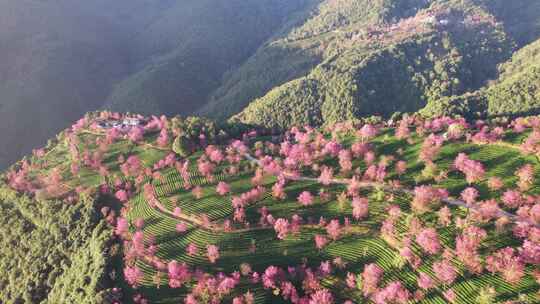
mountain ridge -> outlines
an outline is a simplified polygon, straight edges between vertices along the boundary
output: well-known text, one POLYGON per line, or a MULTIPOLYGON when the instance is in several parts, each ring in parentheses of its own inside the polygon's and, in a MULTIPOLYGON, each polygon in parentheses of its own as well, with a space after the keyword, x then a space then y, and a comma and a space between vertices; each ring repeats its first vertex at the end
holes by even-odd
MULTIPOLYGON (((201 115, 221 120, 242 118, 245 122, 288 127, 283 116, 292 123, 332 121, 376 114, 391 116, 393 111, 412 112, 428 107, 423 113, 436 112, 450 104, 461 109, 457 114, 479 117, 505 114, 492 109, 505 106, 504 100, 491 97, 491 111, 486 104, 488 97, 472 98, 485 92, 506 94, 509 88, 482 90, 490 82, 501 78, 497 66, 509 60, 513 52, 537 41, 540 34, 540 4, 533 0, 504 1, 500 0, 397 0, 353 1, 349 0, 237 1, 225 7, 212 0, 190 1, 161 0, 155 3, 138 0, 126 5, 120 1, 112 4, 101 1, 78 6, 61 2, 38 2, 3 3, 3 13, 12 12, 3 22, 0 39, 5 41, 0 70, 4 95, 0 105, 0 126, 7 131, 2 135, 8 145, 0 154, 0 166, 5 166, 42 144, 71 121, 96 108, 144 114, 201 115), (473 18, 486 19, 486 31, 492 33, 491 37, 469 31, 466 38, 447 34, 464 20, 440 17, 437 21, 450 24, 433 24, 431 41, 423 35, 411 35, 406 30, 423 32, 416 24, 434 16, 421 15, 436 11, 439 6, 473 18), (444 56, 429 50, 439 50, 442 42, 452 46, 444 56), (358 68, 365 55, 372 59, 366 67, 358 68), (306 109, 317 117, 305 118, 302 113, 306 109), (14 25, 23 22, 28 25, 15 31, 14 25), (285 97, 294 99, 290 103, 299 107, 290 108, 285 97), (382 85, 389 76, 389 91, 382 85), (70 10, 73 17, 59 18, 70 10), (378 68, 387 70, 387 74, 375 72, 378 68), (47 14, 55 22, 46 23, 47 14)), ((514 100, 509 107, 519 107, 520 103, 533 110, 536 93, 514 100)), ((511 85, 515 90, 536 90, 536 78, 532 74, 523 78, 529 85, 511 85)))

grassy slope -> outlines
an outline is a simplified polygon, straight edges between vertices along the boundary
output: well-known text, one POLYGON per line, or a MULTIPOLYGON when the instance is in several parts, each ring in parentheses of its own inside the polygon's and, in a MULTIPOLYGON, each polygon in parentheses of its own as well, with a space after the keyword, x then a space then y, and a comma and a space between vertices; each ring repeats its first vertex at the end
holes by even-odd
MULTIPOLYGON (((238 269, 238 265, 243 262, 250 263, 255 271, 263 271, 269 264, 284 267, 298 264, 307 256, 309 265, 316 266, 322 261, 342 256, 349 264, 347 271, 359 273, 366 262, 375 262, 386 270, 384 281, 401 280, 409 283, 414 288, 415 272, 406 265, 404 269, 398 270, 399 259, 395 250, 377 236, 377 229, 386 215, 384 209, 389 202, 377 197, 376 193, 365 192, 370 198, 370 219, 359 225, 361 236, 350 236, 333 243, 320 252, 315 249, 312 239, 314 234, 323 230, 303 228, 300 235, 289 237, 284 241, 276 240, 273 231, 244 234, 212 234, 196 229, 190 230, 186 235, 180 236, 173 230, 178 220, 164 216, 150 207, 140 197, 135 199, 135 207, 129 217, 133 220, 142 216, 149 224, 144 231, 156 235, 161 249, 158 255, 165 259, 175 259, 213 272, 220 271, 232 272, 238 269), (192 241, 202 248, 208 243, 218 244, 222 250, 222 257, 216 265, 211 265, 204 256, 192 258, 182 253, 182 248, 192 241), (251 254, 248 249, 252 243, 257 244, 257 251, 251 254)), ((516 181, 511 172, 525 163, 534 163, 538 170, 539 164, 534 157, 522 157, 519 152, 497 147, 452 144, 445 147, 436 163, 447 170, 451 161, 459 152, 466 152, 474 159, 484 162, 489 167, 488 176, 504 176, 505 185, 510 186, 516 181)), ((320 203, 308 208, 299 206, 295 199, 302 190, 317 192, 319 185, 307 182, 295 182, 286 188, 288 199, 282 201, 266 198, 246 210, 248 218, 255 222, 258 218, 257 209, 261 206, 267 206, 274 217, 289 217, 294 213, 317 220, 320 215, 329 218, 351 216, 351 207, 342 208, 336 201, 320 203)), ((188 213, 200 214, 205 212, 215 221, 232 215, 229 201, 216 195, 214 191, 215 183, 208 184, 204 179, 194 179, 194 185, 203 185, 204 197, 198 200, 189 192, 181 190, 181 179, 175 171, 167 174, 167 180, 175 183, 157 184, 161 202, 167 204, 168 198, 177 197, 182 202, 179 206, 188 213)), ((510 286, 498 277, 486 274, 479 277, 458 279, 454 287, 458 295, 459 303, 474 303, 480 287, 493 286, 501 293, 500 300, 515 298, 519 289, 524 294, 538 289, 532 280, 525 280, 518 286, 510 286)), ((147 287, 141 289, 154 303, 177 303, 182 291, 175 292, 163 287, 156 289, 150 287, 153 270, 145 268, 147 287)), ((419 144, 406 146, 404 154, 410 165, 408 174, 400 179, 410 186, 414 185, 414 178, 423 166, 416 162, 419 144)), ((378 153, 394 154, 397 148, 404 147, 404 142, 383 135, 374 141, 378 153)), ((454 195, 458 195, 467 185, 461 176, 452 174, 442 185, 454 195)), ((492 230, 486 243, 501 247, 512 238, 508 235, 497 235, 492 230)), ((249 176, 241 180, 232 180, 233 193, 240 193, 249 189, 245 185, 249 183, 249 176)), ((258 303, 279 303, 279 299, 257 289, 258 303)), ((432 291, 423 303, 445 303, 439 291, 432 291)), ((328 287, 342 297, 352 297, 360 301, 358 295, 342 292, 342 285, 329 285, 328 287)), ((456 235, 456 229, 443 229, 446 238, 445 245, 452 246, 450 239, 456 235)), ((409 198, 403 196, 394 201, 406 211, 409 207, 409 198)), ((344 189, 339 187, 331 187, 331 192, 336 195, 344 189)), ((421 218, 428 223, 434 219, 428 215, 421 218)), ((420 270, 431 273, 425 264, 420 270)), ((492 197, 498 193, 487 194, 483 198, 492 197)), ((538 193, 540 188, 535 187, 531 193, 538 193)), ((458 213, 463 211, 453 210, 458 213)))

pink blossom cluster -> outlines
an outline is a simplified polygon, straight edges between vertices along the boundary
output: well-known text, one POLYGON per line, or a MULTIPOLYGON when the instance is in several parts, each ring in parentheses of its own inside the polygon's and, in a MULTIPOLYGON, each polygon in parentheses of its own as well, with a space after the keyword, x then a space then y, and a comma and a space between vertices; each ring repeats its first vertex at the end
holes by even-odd
POLYGON ((206 157, 202 157, 198 159, 197 163, 197 167, 200 174, 208 178, 212 179, 212 174, 213 174, 216 167, 215 164, 207 160, 206 157))
POLYGON ((298 201, 301 205, 305 206, 309 206, 313 204, 314 200, 313 196, 310 192, 306 191, 303 191, 298 197, 298 201))
POLYGON ((480 131, 475 134, 471 137, 471 141, 474 143, 483 144, 488 144, 496 142, 500 140, 504 134, 504 129, 501 127, 497 127, 491 130, 488 126, 483 126, 480 131))
POLYGON ((163 115, 158 118, 157 116, 152 115, 144 127, 145 130, 152 131, 159 131, 167 128, 169 124, 166 116, 163 115))
POLYGON ((219 251, 219 247, 215 245, 207 245, 207 256, 209 261, 213 264, 219 259, 220 255, 219 251))
POLYGON ((165 169, 163 168, 174 167, 176 164, 176 156, 174 153, 170 153, 165 156, 165 157, 154 164, 153 169, 154 171, 165 169))
POLYGON ((219 195, 224 196, 231 191, 229 184, 228 184, 224 182, 219 182, 216 188, 216 191, 219 195))
POLYGON ((470 226, 465 228, 462 234, 456 237, 456 248, 455 252, 457 257, 467 268, 469 272, 478 274, 483 271, 482 259, 478 253, 478 249, 481 243, 487 236, 487 234, 485 230, 474 226, 470 226))
POLYGON ((484 177, 485 173, 485 169, 483 165, 479 162, 471 159, 464 153, 459 153, 454 162, 454 167, 458 170, 465 174, 466 178, 466 181, 470 184, 481 181, 484 177))
POLYGON ((368 167, 364 173, 363 179, 367 180, 381 182, 383 182, 387 174, 386 167, 387 166, 383 164, 379 164, 377 165, 373 164, 368 167))
POLYGON ((274 224, 274 230, 276 231, 278 239, 283 239, 286 237, 290 230, 290 224, 288 220, 283 218, 280 218, 276 220, 274 224))
POLYGON ((448 198, 448 192, 444 189, 439 189, 429 186, 424 185, 415 187, 414 192, 414 198, 411 204, 414 210, 421 213, 426 212, 430 210, 441 202, 441 200, 448 198))
POLYGON ((354 219, 359 220, 364 218, 368 216, 369 210, 369 203, 367 199, 362 197, 357 197, 353 198, 352 203, 353 210, 352 212, 354 219))
POLYGON ((519 179, 518 183, 518 187, 523 191, 527 190, 533 185, 534 181, 534 167, 530 164, 526 164, 518 169, 515 174, 519 179))
POLYGON ((131 266, 133 267, 126 266, 124 269, 124 277, 128 284, 134 287, 135 288, 141 283, 144 277, 144 275, 142 271, 136 266, 131 266))
POLYGON ((343 232, 342 228, 338 219, 334 219, 330 221, 330 222, 326 227, 326 231, 329 236, 334 240, 340 239, 339 238, 343 232))
POLYGON ((421 149, 419 155, 419 159, 426 163, 430 163, 434 161, 435 157, 437 156, 441 149, 444 142, 444 137, 432 134, 426 138, 422 144, 421 149))
POLYGON ((136 126, 130 129, 127 135, 129 140, 134 143, 137 143, 143 140, 144 136, 144 130, 142 127, 136 126))
POLYGON ((143 166, 141 161, 139 157, 135 155, 130 155, 127 159, 121 166, 120 164, 120 169, 122 172, 126 177, 135 177, 142 173, 143 169, 143 166))
POLYGON ((479 195, 479 191, 472 187, 468 187, 461 192, 461 198, 469 205, 471 205, 476 202, 477 199, 479 195))
POLYGON ((394 281, 389 283, 386 287, 379 290, 373 295, 373 301, 377 304, 388 304, 392 303, 399 304, 404 304, 408 303, 411 297, 411 293, 403 286, 401 282, 397 281, 394 281))
MULTIPOLYGON (((226 296, 230 295, 239 283, 240 281, 240 274, 236 273, 230 276, 220 273, 218 275, 214 276, 207 274, 203 274, 199 275, 197 283, 192 289, 190 294, 187 295, 184 303, 187 304, 212 303, 221 303, 226 296)), ((245 304, 253 301, 252 294, 247 294, 238 299, 246 300, 245 304)))
POLYGON ((526 139, 523 142, 520 147, 522 152, 526 153, 527 154, 536 154, 540 152, 540 130, 536 129, 534 131, 530 133, 526 139))
POLYGON ((178 288, 182 286, 186 282, 190 281, 192 275, 189 268, 186 263, 179 263, 176 261, 170 261, 167 266, 169 282, 169 286, 172 288, 178 288))
POLYGON ((514 249, 510 247, 506 247, 498 251, 491 255, 486 258, 486 269, 493 273, 501 273, 505 280, 509 283, 513 284, 517 284, 521 280, 524 275, 524 265, 514 249))
POLYGON ((433 263, 432 268, 433 271, 438 280, 444 284, 449 285, 453 283, 456 280, 457 276, 457 271, 454 265, 449 261, 445 259, 444 260, 438 261, 433 263))
POLYGON ((402 119, 399 123, 397 128, 395 130, 395 134, 396 138, 401 139, 405 139, 409 138, 410 134, 410 130, 409 128, 410 122, 406 119, 402 119))
POLYGON ((364 266, 364 269, 361 275, 363 284, 362 289, 364 296, 368 296, 371 295, 377 291, 379 283, 381 280, 384 273, 383 269, 376 264, 372 263, 364 266))
POLYGON ((370 124, 365 124, 357 133, 357 135, 362 139, 360 140, 365 141, 369 140, 377 135, 378 131, 378 129, 374 126, 370 124))
POLYGON ((254 188, 247 192, 243 193, 239 196, 233 196, 232 199, 232 207, 235 208, 239 208, 244 207, 251 203, 253 203, 261 199, 264 194, 267 190, 263 187, 259 186, 254 188))
POLYGON ((157 139, 156 140, 157 145, 162 148, 163 148, 167 147, 170 143, 170 139, 169 132, 167 129, 163 128, 164 129, 161 129, 160 133, 157 139))
POLYGON ((210 145, 206 147, 205 152, 206 156, 210 159, 209 160, 217 164, 220 164, 223 160, 224 162, 225 157, 223 153, 218 147, 213 145, 210 145))
POLYGON ((437 231, 433 228, 424 228, 416 237, 416 242, 420 245, 424 252, 433 255, 439 253, 442 247, 439 238, 437 231))
POLYGON ((32 193, 37 189, 33 184, 28 177, 29 167, 27 162, 24 161, 22 169, 16 170, 8 171, 7 176, 7 180, 10 187, 15 190, 21 192, 28 192, 32 193))

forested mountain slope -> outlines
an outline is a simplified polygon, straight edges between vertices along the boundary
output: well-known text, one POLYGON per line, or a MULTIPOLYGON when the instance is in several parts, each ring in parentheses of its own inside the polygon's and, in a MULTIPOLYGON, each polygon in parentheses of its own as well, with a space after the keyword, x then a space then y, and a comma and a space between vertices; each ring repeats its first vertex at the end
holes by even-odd
POLYGON ((125 79, 115 87, 108 99, 106 107, 113 110, 138 112, 147 114, 176 113, 186 114, 192 112, 205 103, 209 93, 219 87, 224 73, 232 69, 245 60, 298 11, 316 1, 310 0, 272 0, 256 1, 235 0, 226 2, 211 0, 191 0, 177 2, 135 37, 135 52, 140 69, 125 79))
POLYGON ((322 1, 317 7, 310 11, 302 22, 283 29, 284 35, 278 37, 257 51, 255 55, 237 69, 226 75, 223 85, 214 92, 207 106, 198 112, 218 118, 226 118, 240 111, 256 98, 261 97, 274 88, 299 77, 306 75, 326 59, 338 57, 342 49, 349 48, 348 43, 343 37, 350 35, 355 31, 362 31, 376 25, 414 15, 417 10, 427 5, 429 1, 423 0, 400 0, 396 1, 380 0, 375 1, 367 0, 356 1, 344 0, 336 1, 322 1))
POLYGON ((420 10, 412 16, 400 19, 394 23, 386 23, 363 30, 356 28, 340 32, 335 41, 332 55, 305 76, 275 88, 266 95, 253 102, 235 118, 248 123, 259 123, 268 126, 286 127, 310 122, 319 124, 375 114, 389 116, 396 112, 414 112, 425 106, 430 101, 479 89, 488 80, 497 77, 497 64, 508 60, 516 46, 514 40, 505 33, 504 28, 492 15, 481 6, 450 1, 436 1, 427 8, 420 10))
POLYGON ((453 115, 459 115, 470 118, 479 117, 515 116, 540 113, 540 39, 516 52, 509 61, 499 67, 499 76, 496 80, 490 81, 487 85, 476 91, 457 96, 448 97, 431 101, 420 113, 426 116, 453 115))

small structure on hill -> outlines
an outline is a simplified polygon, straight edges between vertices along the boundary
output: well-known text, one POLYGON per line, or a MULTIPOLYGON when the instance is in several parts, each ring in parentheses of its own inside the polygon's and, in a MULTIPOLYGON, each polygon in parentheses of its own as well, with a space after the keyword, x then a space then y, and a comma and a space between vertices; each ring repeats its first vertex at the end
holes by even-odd
POLYGON ((97 127, 101 129, 110 129, 114 128, 122 130, 122 129, 126 129, 137 126, 144 126, 144 125, 147 121, 143 119, 132 117, 128 117, 121 120, 100 120, 95 123, 97 123, 97 127))

